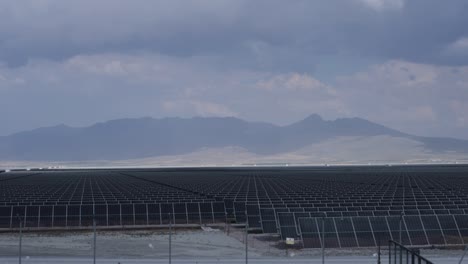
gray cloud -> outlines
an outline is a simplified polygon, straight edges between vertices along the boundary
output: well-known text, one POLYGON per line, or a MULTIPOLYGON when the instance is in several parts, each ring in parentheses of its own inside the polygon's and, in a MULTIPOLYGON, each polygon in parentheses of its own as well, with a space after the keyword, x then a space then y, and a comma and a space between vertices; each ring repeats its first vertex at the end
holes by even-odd
POLYGON ((444 1, 415 0, 411 1, 395 0, 309 1, 305 0, 287 1, 268 0, 248 1, 244 0, 230 1, 121 1, 109 0, 57 1, 53 0, 35 1, 0 1, 0 59, 11 65, 20 65, 32 58, 63 59, 80 54, 90 54, 106 52, 128 52, 142 51, 153 52, 174 56, 218 56, 231 61, 229 65, 248 66, 282 70, 289 69, 308 71, 325 55, 334 56, 348 55, 388 59, 401 59, 418 62, 453 65, 467 65, 468 55, 448 52, 447 49, 468 35, 467 2, 462 0, 444 1))
POLYGON ((438 66, 426 64, 419 64, 396 60, 372 66, 368 70, 344 77, 339 77, 336 85, 340 91, 341 95, 352 108, 352 113, 359 116, 363 116, 372 120, 382 122, 392 127, 396 127, 412 133, 423 135, 448 135, 456 137, 467 138, 468 118, 468 66, 459 67, 453 66, 438 66))

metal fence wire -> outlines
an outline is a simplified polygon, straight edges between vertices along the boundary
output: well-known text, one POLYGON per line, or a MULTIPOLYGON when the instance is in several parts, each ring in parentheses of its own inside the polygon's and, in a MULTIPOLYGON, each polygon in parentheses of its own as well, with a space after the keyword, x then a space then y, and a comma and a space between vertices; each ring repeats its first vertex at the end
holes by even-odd
POLYGON ((410 249, 404 246, 399 243, 392 240, 389 240, 389 264, 432 264, 434 263, 430 261, 423 257, 413 250, 410 249))

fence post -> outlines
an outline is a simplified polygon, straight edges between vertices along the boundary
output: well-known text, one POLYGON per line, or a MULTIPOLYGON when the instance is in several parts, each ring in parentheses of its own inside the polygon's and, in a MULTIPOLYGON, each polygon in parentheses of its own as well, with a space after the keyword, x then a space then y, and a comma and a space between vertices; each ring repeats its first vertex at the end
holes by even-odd
POLYGON ((93 218, 93 264, 96 264, 96 221, 94 215, 93 218))
POLYGON ((225 228, 224 232, 225 231, 227 235, 229 235, 227 227, 228 226, 227 213, 225 213, 225 225, 224 230, 225 228))
POLYGON ((378 262, 376 263, 381 264, 381 242, 379 238, 378 241, 378 262))
POLYGON ((245 263, 248 264, 248 219, 247 210, 245 213, 246 217, 245 234, 245 263))
POLYGON ((400 215, 399 222, 399 242, 402 246, 403 245, 402 242, 402 225, 404 212, 402 211, 400 215))
POLYGON ((17 213, 17 217, 19 220, 19 264, 23 263, 22 262, 22 231, 23 221, 17 213))
POLYGON ((325 262, 325 218, 326 217, 322 216, 322 251, 321 249, 322 257, 322 264, 326 263, 325 262))
POLYGON ((465 249, 459 262, 459 264, 461 264, 462 263, 465 256, 468 250, 468 245, 464 247, 466 248, 465 249))
POLYGON ((171 264, 172 260, 172 244, 171 246, 172 242, 172 220, 170 212, 169 215, 169 264, 171 264))

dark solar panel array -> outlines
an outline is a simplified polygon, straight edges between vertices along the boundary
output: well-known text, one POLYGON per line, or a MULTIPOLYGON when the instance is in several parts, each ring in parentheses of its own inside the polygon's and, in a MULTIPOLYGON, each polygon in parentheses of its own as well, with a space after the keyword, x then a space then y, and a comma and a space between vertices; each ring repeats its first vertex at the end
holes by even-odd
POLYGON ((19 226, 19 219, 23 219, 26 227, 64 227, 91 226, 94 218, 99 226, 158 225, 169 224, 170 220, 174 224, 206 224, 218 222, 225 222, 225 208, 223 202, 178 189, 133 178, 116 172, 102 171, 50 171, 41 173, 32 173, 18 172, 5 174, 0 177, 0 228, 11 228, 19 226))
MULTIPOLYGON (((463 244, 468 243, 468 235, 467 231, 468 215, 414 215, 398 217, 393 216, 371 217, 321 218, 310 217, 308 218, 299 218, 298 223, 300 230, 298 234, 287 233, 286 235, 299 235, 305 248, 320 248, 323 240, 326 247, 372 247, 377 246, 379 242, 383 245, 389 240, 400 241, 402 244, 415 246, 428 245, 463 244), (325 239, 322 238, 322 234, 325 234, 325 239)), ((285 232, 290 231, 285 228, 285 232)))
MULTIPOLYGON (((364 167, 269 168, 167 169, 63 171, 34 171, 1 173, 0 178, 0 227, 10 228, 18 225, 17 215, 24 217, 28 227, 85 226, 92 224, 93 215, 100 226, 122 225, 156 225, 172 223, 179 224, 193 224, 233 221, 240 223, 248 223, 249 228, 261 230, 265 233, 279 233, 283 239, 287 237, 304 238, 301 229, 301 219, 326 217, 325 225, 334 231, 326 232, 326 241, 330 240, 329 246, 345 247, 376 245, 375 236, 390 238, 399 224, 400 215, 404 214, 406 232, 402 239, 404 244, 459 244, 467 234, 468 227, 458 225, 456 218, 468 214, 468 166, 436 166, 364 167), (343 219, 338 223, 334 219, 343 219)), ((313 243, 320 244, 320 238, 313 243)))

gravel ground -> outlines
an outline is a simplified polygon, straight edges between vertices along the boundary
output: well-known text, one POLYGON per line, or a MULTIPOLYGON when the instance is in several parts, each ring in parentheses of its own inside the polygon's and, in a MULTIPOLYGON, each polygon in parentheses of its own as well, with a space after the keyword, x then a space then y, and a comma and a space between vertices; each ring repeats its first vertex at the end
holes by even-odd
MULTIPOLYGON (((175 230, 172 236, 172 255, 174 259, 191 260, 202 259, 215 261, 219 259, 243 259, 245 255, 245 235, 242 229, 230 228, 228 235, 222 230, 209 232, 198 229, 175 230)), ((97 231, 97 257, 103 259, 107 258, 118 259, 146 258, 167 259, 169 250, 169 235, 168 230, 114 230, 114 231, 97 231)), ((93 233, 88 231, 73 232, 53 231, 49 232, 27 232, 23 234, 23 256, 33 259, 40 257, 65 257, 86 258, 93 255, 93 233)), ((307 258, 320 259, 321 249, 296 249, 292 248, 286 249, 277 237, 260 234, 249 234, 248 246, 249 250, 249 258, 256 259, 281 258, 292 259, 302 259, 307 258)), ((6 260, 18 255, 18 247, 19 237, 17 233, 0 233, 0 263, 7 263, 6 260)), ((362 249, 326 249, 326 256, 330 258, 348 256, 359 257, 370 260, 375 259, 376 249, 372 248, 362 249)), ((459 258, 463 250, 444 250, 433 249, 420 251, 426 258, 437 257, 459 258)))

